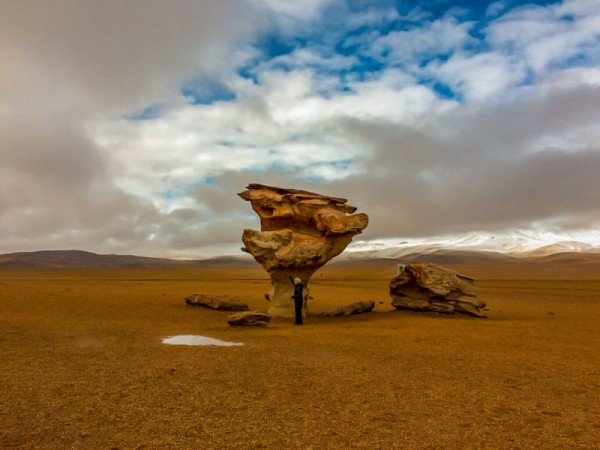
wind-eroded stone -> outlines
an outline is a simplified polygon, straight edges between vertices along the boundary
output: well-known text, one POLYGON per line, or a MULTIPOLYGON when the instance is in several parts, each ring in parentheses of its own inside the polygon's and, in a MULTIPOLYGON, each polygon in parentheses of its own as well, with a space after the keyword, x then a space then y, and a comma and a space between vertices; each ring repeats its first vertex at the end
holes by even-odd
POLYGON ((247 312, 242 312, 231 315, 228 318, 228 324, 232 326, 264 326, 266 327, 271 318, 269 315, 259 311, 245 311, 247 312))
POLYGON ((193 294, 185 298, 187 305, 205 307, 212 309, 226 311, 248 311, 248 305, 239 301, 223 298, 211 297, 199 294, 193 294))
POLYGON ((294 317, 293 287, 288 278, 289 276, 301 278, 304 288, 305 299, 308 299, 308 281, 315 271, 331 259, 340 254, 351 241, 353 236, 360 233, 368 224, 368 216, 364 214, 353 214, 357 209, 346 204, 346 199, 326 196, 306 191, 281 188, 256 184, 250 184, 245 191, 238 195, 246 201, 250 201, 253 209, 260 217, 261 231, 244 229, 242 240, 245 246, 242 250, 251 254, 265 269, 270 274, 273 290, 267 295, 271 302, 268 312, 271 316, 294 317))
POLYGON ((477 298, 477 291, 474 279, 458 274, 454 271, 431 263, 421 263, 417 262, 406 266, 402 272, 390 282, 390 294, 392 298, 392 305, 397 309, 406 309, 420 311, 431 311, 441 313, 452 313, 457 312, 472 315, 478 317, 486 317, 479 311, 487 305, 477 298))
POLYGON ((336 308, 331 309, 321 313, 320 316, 331 317, 345 317, 350 315, 368 312, 372 311, 375 305, 375 302, 371 300, 372 301, 363 301, 357 302, 347 305, 336 308))

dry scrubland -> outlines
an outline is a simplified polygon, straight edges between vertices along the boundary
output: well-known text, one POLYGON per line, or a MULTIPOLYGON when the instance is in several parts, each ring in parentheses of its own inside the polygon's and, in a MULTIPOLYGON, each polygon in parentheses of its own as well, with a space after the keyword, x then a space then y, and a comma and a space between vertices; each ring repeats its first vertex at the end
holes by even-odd
POLYGON ((489 305, 489 319, 390 311, 387 287, 396 266, 326 267, 317 273, 312 284, 312 312, 355 301, 373 299, 379 302, 374 313, 346 318, 308 317, 304 327, 294 327, 289 320, 274 319, 268 329, 232 328, 225 323, 227 313, 186 307, 182 297, 193 292, 234 295, 258 309, 266 309, 267 275, 259 268, 118 270, 0 269, 0 448, 11 448, 385 448, 597 448, 600 441, 599 371, 600 265, 549 264, 454 266, 477 279, 480 295, 489 305), (181 334, 197 334, 246 343, 241 347, 194 347, 162 345, 161 338, 181 334))

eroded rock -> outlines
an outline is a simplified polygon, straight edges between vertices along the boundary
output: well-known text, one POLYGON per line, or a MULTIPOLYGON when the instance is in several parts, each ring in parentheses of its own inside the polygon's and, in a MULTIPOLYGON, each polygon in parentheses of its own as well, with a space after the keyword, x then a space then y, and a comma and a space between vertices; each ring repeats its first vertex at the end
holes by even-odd
POLYGON ((228 324, 231 326, 267 326, 271 318, 269 315, 264 313, 260 311, 248 311, 246 312, 242 312, 231 315, 228 318, 228 324))
POLYGON ((212 297, 200 294, 193 294, 185 298, 186 303, 189 305, 209 308, 217 310, 228 311, 248 311, 248 305, 244 303, 224 297, 212 297))
POLYGON ((274 187, 257 184, 250 184, 245 191, 238 195, 246 201, 250 201, 253 209, 260 217, 261 231, 244 229, 242 240, 245 246, 242 250, 251 254, 264 268, 270 275, 273 288, 268 297, 271 303, 268 312, 271 316, 286 317, 294 317, 294 304, 291 298, 294 288, 287 277, 291 276, 301 278, 304 288, 305 300, 309 296, 308 285, 309 280, 316 270, 343 251, 355 235, 360 233, 368 224, 368 216, 364 214, 353 214, 357 208, 346 204, 346 199, 326 196, 306 191, 274 187))
POLYGON ((333 317, 335 316, 340 317, 345 317, 350 315, 363 313, 372 311, 375 305, 375 301, 360 301, 347 305, 336 308, 331 309, 321 313, 320 316, 333 317))
POLYGON ((477 291, 474 279, 457 273, 452 270, 430 263, 421 263, 417 262, 406 266, 402 272, 390 282, 390 294, 392 298, 392 305, 397 309, 406 309, 420 311, 431 311, 441 313, 462 313, 478 317, 485 317, 480 310, 487 305, 477 298, 477 291))

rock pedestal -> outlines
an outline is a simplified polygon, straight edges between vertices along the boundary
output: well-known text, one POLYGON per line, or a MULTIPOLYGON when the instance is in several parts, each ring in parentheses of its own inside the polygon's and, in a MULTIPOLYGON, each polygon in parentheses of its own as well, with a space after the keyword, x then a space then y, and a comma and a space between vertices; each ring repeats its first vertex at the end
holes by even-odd
POLYGON ((406 309, 420 311, 429 311, 441 313, 452 313, 457 312, 472 315, 478 317, 486 317, 479 311, 487 305, 477 298, 477 291, 474 279, 458 274, 454 271, 434 264, 417 262, 406 266, 402 272, 390 282, 390 294, 392 298, 392 305, 397 309, 406 309))
MULTIPOLYGON (((346 204, 346 199, 331 197, 301 190, 287 189, 257 184, 250 184, 245 191, 238 195, 246 201, 250 201, 253 209, 260 217, 261 231, 244 229, 242 240, 245 246, 242 250, 251 254, 269 273, 273 287, 272 291, 266 295, 272 303, 267 313, 272 316, 287 317, 294 317, 293 286, 288 277, 300 278, 304 286, 305 299, 309 298, 308 283, 315 271, 343 251, 355 235, 359 234, 368 224, 368 216, 364 214, 353 214, 357 209, 346 204)), ((306 312, 306 302, 303 312, 306 312)))

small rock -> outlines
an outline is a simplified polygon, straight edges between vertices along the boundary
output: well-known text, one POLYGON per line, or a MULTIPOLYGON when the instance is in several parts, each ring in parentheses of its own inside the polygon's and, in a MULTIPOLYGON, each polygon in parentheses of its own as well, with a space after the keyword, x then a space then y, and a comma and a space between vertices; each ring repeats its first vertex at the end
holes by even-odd
POLYGON ((337 316, 341 317, 345 317, 350 315, 373 311, 371 310, 375 307, 375 302, 371 300, 372 301, 364 301, 358 302, 340 307, 331 309, 320 314, 321 316, 330 317, 337 316))
POLYGON ((187 305, 205 307, 217 310, 228 311, 248 311, 249 308, 247 304, 234 300, 228 299, 222 296, 224 298, 212 298, 204 295, 194 294, 185 298, 187 305))
POLYGON ((548 312, 547 315, 554 315, 554 312, 548 312))
POLYGON ((228 318, 228 324, 231 326, 264 326, 266 327, 271 318, 268 314, 258 311, 247 311, 231 315, 228 318))

